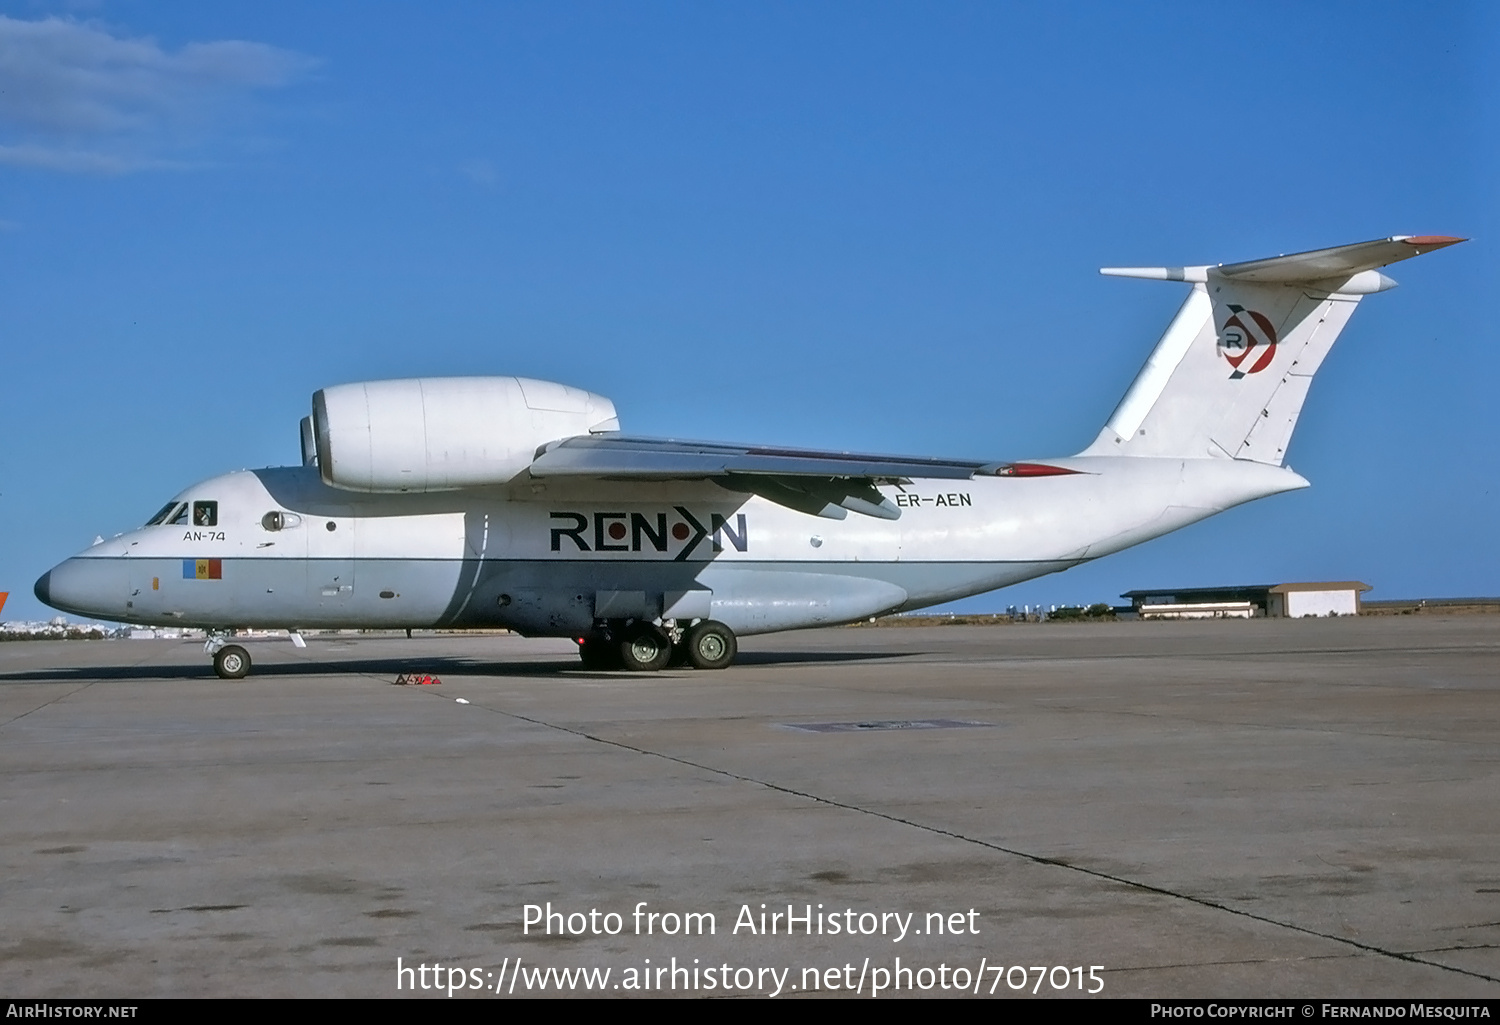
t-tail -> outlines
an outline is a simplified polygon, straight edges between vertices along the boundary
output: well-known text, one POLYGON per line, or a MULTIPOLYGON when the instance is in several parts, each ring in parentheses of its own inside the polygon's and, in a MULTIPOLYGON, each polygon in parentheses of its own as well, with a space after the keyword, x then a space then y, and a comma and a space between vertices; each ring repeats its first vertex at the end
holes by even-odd
POLYGON ((1102 268, 1101 274, 1192 283, 1192 291, 1096 440, 1080 455, 1235 459, 1280 466, 1313 377, 1362 297, 1396 285, 1377 268, 1466 240, 1448 236, 1396 236, 1367 242, 1228 265, 1180 267, 1102 268))

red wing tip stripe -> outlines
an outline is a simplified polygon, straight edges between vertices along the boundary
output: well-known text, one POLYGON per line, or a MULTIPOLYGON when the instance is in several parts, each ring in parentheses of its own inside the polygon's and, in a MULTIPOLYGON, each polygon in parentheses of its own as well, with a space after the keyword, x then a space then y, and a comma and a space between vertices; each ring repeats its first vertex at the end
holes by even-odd
POLYGON ((1014 463, 1002 466, 995 471, 997 476, 1030 477, 1037 477, 1079 474, 1081 471, 1043 464, 1031 463, 1014 463))
POLYGON ((1427 236, 1410 236, 1401 240, 1407 244, 1415 246, 1445 246, 1465 242, 1467 238, 1435 235, 1427 236))

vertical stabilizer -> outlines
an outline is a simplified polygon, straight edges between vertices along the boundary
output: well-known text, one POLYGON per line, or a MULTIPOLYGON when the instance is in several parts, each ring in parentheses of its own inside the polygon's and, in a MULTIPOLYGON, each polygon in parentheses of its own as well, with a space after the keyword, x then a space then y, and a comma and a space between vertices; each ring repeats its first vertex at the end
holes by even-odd
POLYGON ((1280 466, 1314 374, 1364 295, 1389 289, 1397 284, 1375 268, 1464 240, 1442 236, 1399 237, 1243 263, 1217 266, 1102 269, 1103 274, 1191 282, 1192 291, 1095 442, 1081 454, 1240 459, 1280 466))

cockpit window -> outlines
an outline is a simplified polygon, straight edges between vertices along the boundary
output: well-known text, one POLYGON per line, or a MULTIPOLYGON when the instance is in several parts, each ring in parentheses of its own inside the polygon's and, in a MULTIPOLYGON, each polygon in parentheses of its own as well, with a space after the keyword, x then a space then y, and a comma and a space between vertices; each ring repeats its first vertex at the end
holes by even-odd
POLYGON ((147 522, 146 526, 162 525, 186 510, 186 504, 173 501, 168 503, 147 522))
POLYGON ((218 509, 218 501, 194 501, 193 506, 193 526, 210 527, 217 525, 218 509))
POLYGON ((171 515, 167 521, 168 524, 175 525, 181 525, 187 523, 189 508, 187 503, 182 503, 171 515))

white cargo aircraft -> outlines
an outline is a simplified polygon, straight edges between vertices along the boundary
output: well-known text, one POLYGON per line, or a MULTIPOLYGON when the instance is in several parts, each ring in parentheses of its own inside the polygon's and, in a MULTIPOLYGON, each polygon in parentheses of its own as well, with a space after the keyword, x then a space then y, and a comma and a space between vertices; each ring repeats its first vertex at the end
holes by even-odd
POLYGON ((624 434, 609 399, 564 385, 513 377, 414 379, 339 385, 315 393, 311 417, 302 420, 303 466, 229 473, 184 490, 141 528, 96 545, 50 570, 34 586, 39 600, 62 610, 126 623, 206 627, 217 674, 234 679, 249 672, 250 654, 227 640, 241 627, 316 628, 509 628, 529 636, 573 637, 586 667, 655 670, 672 663, 720 669, 735 659, 736 636, 834 624, 945 602, 1066 569, 1156 537, 1242 503, 1309 484, 1281 463, 1312 378, 1361 298, 1396 284, 1375 268, 1463 241, 1445 236, 1397 237, 1230 265, 1103 269, 1105 274, 1191 283, 1187 299, 1095 441, 1075 456, 1016 462, 895 457, 644 438, 624 434))

